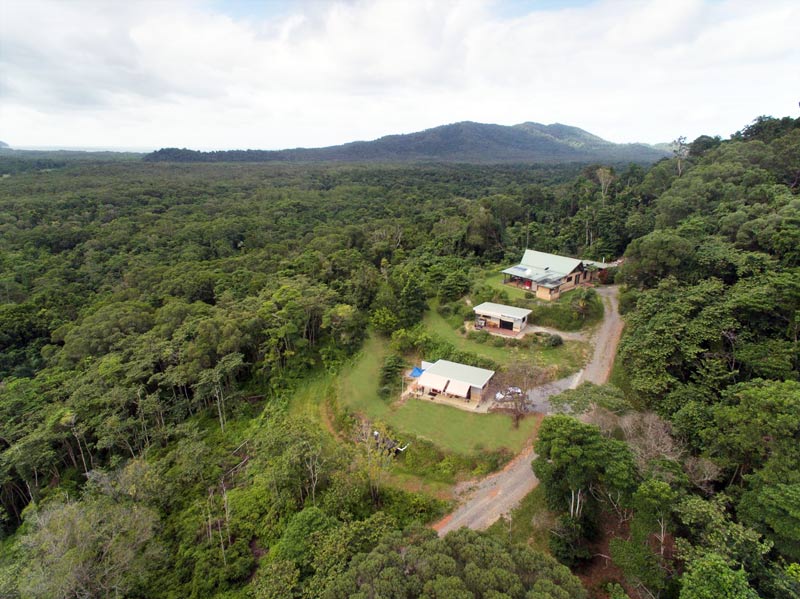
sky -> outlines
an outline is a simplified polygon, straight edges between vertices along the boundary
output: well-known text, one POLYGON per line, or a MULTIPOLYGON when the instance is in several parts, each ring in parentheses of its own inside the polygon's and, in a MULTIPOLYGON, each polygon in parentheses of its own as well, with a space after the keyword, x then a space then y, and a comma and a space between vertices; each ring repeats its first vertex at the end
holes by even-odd
POLYGON ((0 139, 14 147, 91 147, 153 149, 163 147, 206 149, 318 147, 420 130, 464 120, 508 125, 529 121, 574 125, 613 142, 668 142, 680 136, 719 135, 726 138, 760 115, 799 116, 800 91, 800 3, 795 0, 596 0, 344 0, 157 0, 0 0, 0 139))

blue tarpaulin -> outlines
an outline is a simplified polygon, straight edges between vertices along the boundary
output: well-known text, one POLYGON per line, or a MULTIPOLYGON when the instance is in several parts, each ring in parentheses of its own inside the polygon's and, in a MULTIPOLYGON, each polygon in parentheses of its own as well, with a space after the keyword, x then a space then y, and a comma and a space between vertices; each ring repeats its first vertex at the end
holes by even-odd
POLYGON ((411 375, 411 377, 416 378, 420 376, 424 371, 424 370, 418 367, 416 367, 412 370, 411 375))

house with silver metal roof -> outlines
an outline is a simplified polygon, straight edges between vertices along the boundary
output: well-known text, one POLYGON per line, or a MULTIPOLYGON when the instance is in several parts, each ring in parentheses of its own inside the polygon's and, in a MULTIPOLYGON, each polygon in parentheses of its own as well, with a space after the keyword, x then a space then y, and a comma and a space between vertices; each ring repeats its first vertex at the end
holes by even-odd
POLYGON ((520 264, 503 270, 505 283, 521 287, 534 293, 538 299, 549 300, 555 300, 564 292, 572 289, 584 283, 588 283, 596 280, 600 271, 605 269, 606 265, 598 262, 567 257, 530 250, 526 250, 520 264))
POLYGON ((527 324, 527 317, 531 314, 532 310, 510 306, 489 302, 485 302, 474 307, 473 309, 476 315, 476 329, 478 325, 492 328, 497 328, 517 332, 523 330, 527 324))
POLYGON ((424 371, 419 377, 417 384, 426 393, 433 395, 443 394, 470 400, 480 401, 487 386, 494 375, 495 371, 470 366, 445 360, 439 360, 432 364, 423 362, 424 371))

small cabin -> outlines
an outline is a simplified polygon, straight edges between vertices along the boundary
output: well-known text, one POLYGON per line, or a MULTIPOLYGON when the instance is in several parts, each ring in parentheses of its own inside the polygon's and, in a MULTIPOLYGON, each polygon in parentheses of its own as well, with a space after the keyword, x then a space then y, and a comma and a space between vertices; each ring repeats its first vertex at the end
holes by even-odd
POLYGON ((433 396, 441 394, 462 398, 468 401, 473 400, 480 402, 484 393, 495 372, 491 370, 479 368, 445 360, 440 360, 431 364, 423 362, 423 371, 418 379, 417 386, 425 393, 433 396))

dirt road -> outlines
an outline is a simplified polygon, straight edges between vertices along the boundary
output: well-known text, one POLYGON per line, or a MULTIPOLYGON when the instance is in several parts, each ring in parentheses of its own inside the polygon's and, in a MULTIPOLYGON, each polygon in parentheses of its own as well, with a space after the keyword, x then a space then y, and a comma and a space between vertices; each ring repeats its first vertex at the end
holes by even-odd
MULTIPOLYGON (((530 465, 535 456, 532 447, 529 443, 502 471, 490 475, 480 480, 462 484, 455 491, 463 497, 459 507, 433 526, 440 536, 462 527, 478 530, 486 529, 503 515, 507 515, 538 483, 530 465)), ((548 388, 538 390, 542 400, 585 381, 600 384, 607 382, 613 364, 623 325, 618 309, 618 289, 615 285, 597 289, 604 303, 604 319, 593 336, 594 348, 592 358, 581 373, 563 380, 563 384, 551 384, 548 388)))
POLYGON ((618 310, 618 296, 619 288, 615 286, 599 287, 597 290, 604 304, 604 318, 593 337, 594 347, 592 358, 584 369, 581 382, 591 382, 599 385, 607 382, 610 376, 624 324, 618 310))
POLYGON ((532 446, 528 446, 512 460, 502 471, 492 474, 481 480, 463 484, 456 490, 466 495, 461 505, 453 512, 437 523, 433 527, 441 536, 465 526, 477 530, 486 529, 502 515, 509 513, 536 485, 538 481, 529 465, 534 457, 532 446))

